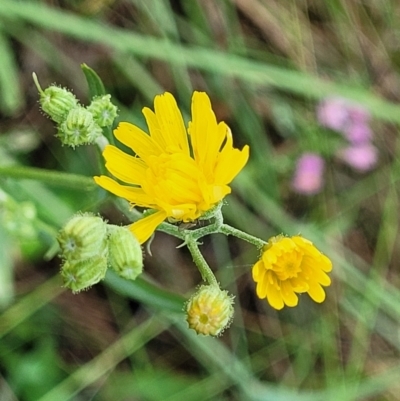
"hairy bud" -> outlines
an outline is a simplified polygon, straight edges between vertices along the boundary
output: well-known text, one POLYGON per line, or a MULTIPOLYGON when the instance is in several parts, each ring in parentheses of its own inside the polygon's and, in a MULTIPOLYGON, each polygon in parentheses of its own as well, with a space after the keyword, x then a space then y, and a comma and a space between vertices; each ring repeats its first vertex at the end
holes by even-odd
POLYGON ((38 81, 36 74, 33 74, 33 78, 40 95, 40 102, 42 110, 56 123, 61 123, 65 119, 67 115, 70 110, 78 105, 78 102, 74 94, 68 90, 64 88, 59 87, 55 85, 50 86, 43 91, 38 81))
POLYGON ((61 268, 61 275, 63 279, 65 287, 71 289, 74 293, 88 288, 102 280, 106 273, 108 263, 107 260, 106 251, 104 255, 100 255, 84 260, 77 261, 66 259, 61 268))
POLYGON ((77 106, 70 110, 65 119, 59 126, 59 131, 57 135, 63 144, 73 147, 85 144, 93 143, 98 137, 102 135, 102 131, 98 124, 97 125, 93 119, 93 114, 81 106, 77 106))
POLYGON ((118 114, 117 108, 111 101, 111 95, 108 94, 100 97, 94 98, 91 103, 87 108, 88 111, 92 113, 94 121, 101 127, 104 127, 112 125, 114 121, 118 114))
POLYGON ((69 261, 79 261, 95 257, 99 255, 103 255, 107 249, 107 235, 106 224, 100 217, 89 214, 84 214, 80 215, 76 215, 69 220, 60 232, 58 236, 58 241, 61 247, 62 257, 69 261))
POLYGON ((187 320, 189 327, 195 330, 199 334, 217 336, 223 332, 230 324, 232 320, 234 311, 233 304, 233 297, 226 291, 222 290, 216 285, 202 285, 194 295, 189 300, 186 306, 187 320))
POLYGON ((141 247, 137 239, 128 228, 111 225, 108 225, 109 238, 108 242, 109 250, 109 262, 111 267, 122 277, 126 279, 133 280, 142 272, 143 266, 143 256, 141 247))

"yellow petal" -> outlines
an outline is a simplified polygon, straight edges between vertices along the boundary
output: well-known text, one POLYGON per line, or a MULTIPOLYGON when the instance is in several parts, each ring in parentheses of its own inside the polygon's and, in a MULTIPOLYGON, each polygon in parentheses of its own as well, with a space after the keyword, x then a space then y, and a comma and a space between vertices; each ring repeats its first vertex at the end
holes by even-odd
POLYGON ((218 203, 220 201, 227 195, 231 193, 231 189, 229 186, 225 185, 213 185, 211 186, 212 190, 209 190, 209 197, 208 202, 212 204, 218 203))
POLYGON ((154 208, 154 203, 153 199, 146 194, 144 192, 141 188, 137 188, 128 186, 124 186, 109 177, 105 176, 97 176, 93 178, 97 184, 106 190, 110 192, 119 197, 126 199, 130 202, 136 205, 149 208, 154 208))
MULTIPOLYGON (((262 299, 266 298, 267 294, 267 290, 268 282, 262 277, 260 277, 260 281, 258 282, 256 287, 256 291, 258 298, 262 299)), ((264 274, 262 275, 265 275, 265 271, 264 274)))
POLYGON ((104 150, 103 155, 106 160, 106 167, 110 173, 120 180, 130 184, 141 185, 141 184, 145 178, 146 170, 146 166, 144 162, 140 159, 129 155, 112 145, 107 145, 104 150))
POLYGON ((290 282, 287 280, 281 282, 281 292, 283 299, 284 302, 287 306, 292 307, 296 306, 298 303, 298 296, 295 294, 290 282))
POLYGON ((330 272, 332 269, 332 263, 330 259, 326 256, 323 254, 321 254, 320 264, 320 268, 324 271, 326 272, 330 272))
POLYGON ((305 255, 302 262, 302 269, 304 273, 314 281, 319 283, 324 286, 328 286, 331 284, 331 280, 329 276, 321 269, 321 265, 319 257, 316 261, 313 257, 312 258, 307 255, 305 255))
POLYGON ((231 182, 238 173, 240 172, 247 162, 249 157, 249 147, 247 144, 242 150, 226 147, 220 152, 217 163, 215 167, 215 181, 219 183, 223 183, 227 184, 231 182))
POLYGON ((318 266, 326 272, 330 272, 332 269, 332 263, 330 259, 321 252, 314 246, 312 242, 300 236, 295 236, 291 239, 300 247, 301 247, 305 254, 312 256, 316 260, 318 260, 318 266))
POLYGON ((328 286, 331 284, 331 280, 329 276, 323 271, 318 269, 314 269, 314 278, 320 285, 324 286, 328 286))
POLYGON ((152 155, 159 155, 163 153, 163 149, 148 135, 138 127, 132 124, 125 122, 121 122, 117 128, 114 132, 114 135, 120 142, 129 147, 141 158, 146 162, 148 158, 152 155))
POLYGON ((162 95, 155 96, 154 105, 155 113, 158 123, 161 132, 166 144, 166 151, 170 153, 180 150, 189 155, 188 139, 182 115, 172 94, 167 92, 162 95))
POLYGON ((325 292, 321 286, 316 282, 310 282, 310 286, 307 292, 309 295, 315 302, 320 303, 324 301, 325 299, 325 292))
POLYGON ((157 211, 156 213, 152 214, 141 219, 134 223, 129 227, 132 232, 138 240, 140 244, 144 243, 145 241, 149 239, 156 229, 158 225, 164 221, 167 216, 164 211, 157 211))
POLYGON ((292 287, 295 292, 300 293, 308 292, 309 286, 306 280, 298 277, 294 278, 291 278, 290 281, 292 287))
POLYGON ((261 275, 262 271, 265 271, 263 264, 261 261, 259 261, 255 263, 252 269, 252 275, 253 279, 255 282, 259 282, 260 280, 261 275))
POLYGON ((273 308, 277 310, 281 310, 284 306, 284 303, 281 291, 277 289, 275 283, 271 284, 272 283, 268 282, 267 287, 267 298, 268 302, 273 308))
POLYGON ((276 263, 277 259, 278 256, 276 252, 274 252, 274 249, 270 248, 269 250, 265 251, 262 255, 262 259, 266 267, 272 268, 271 267, 272 265, 276 263))
POLYGON ((144 114, 151 138, 163 149, 167 149, 167 144, 164 137, 163 133, 158 122, 156 114, 150 109, 146 107, 142 109, 142 113, 144 114))
POLYGON ((195 160, 205 172, 206 178, 211 178, 222 143, 226 136, 227 130, 226 124, 222 123, 218 125, 214 112, 213 112, 210 100, 206 93, 202 92, 193 92, 191 109, 192 115, 192 120, 189 124, 189 130, 191 137, 191 141, 195 160))

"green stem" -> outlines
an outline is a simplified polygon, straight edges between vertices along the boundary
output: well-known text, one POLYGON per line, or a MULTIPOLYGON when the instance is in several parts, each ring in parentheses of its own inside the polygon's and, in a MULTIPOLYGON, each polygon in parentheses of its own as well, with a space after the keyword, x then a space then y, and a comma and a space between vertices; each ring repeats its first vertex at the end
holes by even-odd
POLYGON ((157 229, 158 230, 181 239, 185 240, 187 235, 188 235, 195 240, 197 240, 207 235, 218 233, 220 232, 220 228, 223 223, 223 215, 219 206, 209 218, 214 218, 214 222, 203 227, 197 229, 189 230, 183 230, 178 227, 171 224, 165 222, 159 225, 157 229))
POLYGON ((107 141, 107 143, 114 145, 115 145, 115 142, 113 134, 113 130, 112 130, 111 126, 108 126, 103 128, 104 137, 107 141))
POLYGON ((173 236, 182 240, 185 240, 186 232, 188 230, 182 230, 177 226, 174 225, 167 222, 163 222, 157 227, 157 231, 160 231, 172 236, 173 236))
POLYGON ((87 191, 93 190, 97 187, 92 178, 80 175, 60 172, 38 168, 17 166, 11 165, 13 166, 0 166, 0 177, 8 177, 22 179, 32 179, 56 186, 87 191))
POLYGON ((219 287, 217 280, 213 273, 211 269, 204 258, 198 247, 197 241, 192 236, 188 234, 185 239, 185 242, 193 258, 193 260, 200 272, 204 281, 206 281, 210 285, 215 285, 219 287))
POLYGON ((97 148, 97 162, 99 171, 101 175, 109 175, 109 174, 105 166, 104 159, 102 154, 105 148, 109 143, 108 139, 103 135, 101 136, 95 140, 95 144, 97 148))
POLYGON ((138 220, 143 217, 143 214, 136 209, 131 206, 128 201, 122 198, 116 197, 115 199, 115 203, 120 211, 127 216, 128 219, 134 222, 138 220))
POLYGON ((228 235, 232 235, 243 240, 248 242, 254 245, 258 248, 261 249, 266 243, 266 242, 256 237, 230 226, 226 224, 222 224, 220 227, 219 232, 224 234, 228 236, 228 235))
POLYGON ((221 232, 220 231, 220 229, 223 223, 223 216, 221 210, 217 210, 214 216, 213 215, 214 221, 213 223, 201 228, 192 231, 192 237, 197 240, 207 235, 208 235, 221 232))
POLYGON ((104 149, 109 143, 109 142, 106 136, 102 135, 95 140, 95 144, 96 144, 100 152, 100 155, 104 150, 104 149))
POLYGON ((41 87, 36 74, 34 71, 32 74, 32 77, 36 87, 37 87, 39 93, 42 94, 44 93, 41 87))

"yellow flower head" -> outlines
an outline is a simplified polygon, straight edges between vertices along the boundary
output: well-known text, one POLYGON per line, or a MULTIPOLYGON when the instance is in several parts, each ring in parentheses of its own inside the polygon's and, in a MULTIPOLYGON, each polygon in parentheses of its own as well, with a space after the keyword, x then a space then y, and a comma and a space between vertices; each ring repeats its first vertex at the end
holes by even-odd
POLYGON ((116 195, 126 199, 135 206, 158 210, 131 225, 131 229, 141 244, 146 241, 161 222, 168 218, 178 221, 189 222, 195 220, 222 200, 231 190, 228 185, 246 164, 249 154, 249 149, 247 145, 241 150, 234 148, 230 128, 223 122, 217 123, 210 101, 206 93, 194 92, 192 99, 192 118, 187 131, 183 119, 173 96, 169 92, 155 97, 153 111, 145 107, 143 111, 149 130, 149 135, 136 126, 125 122, 121 123, 114 132, 115 137, 134 152, 135 156, 128 155, 112 145, 107 145, 103 153, 108 171, 118 179, 129 185, 123 185, 106 176, 94 177, 97 184, 116 195))
POLYGON ((262 299, 266 298, 271 306, 278 310, 282 309, 285 305, 292 307, 298 305, 298 297, 295 293, 302 293, 307 292, 314 301, 319 303, 323 302, 325 298, 325 294, 324 289, 320 286, 329 286, 331 281, 326 272, 330 272, 332 268, 332 264, 329 258, 324 255, 308 240, 300 236, 286 237, 282 235, 278 235, 269 239, 258 262, 253 267, 252 272, 253 278, 257 285, 256 291, 259 298, 262 299))

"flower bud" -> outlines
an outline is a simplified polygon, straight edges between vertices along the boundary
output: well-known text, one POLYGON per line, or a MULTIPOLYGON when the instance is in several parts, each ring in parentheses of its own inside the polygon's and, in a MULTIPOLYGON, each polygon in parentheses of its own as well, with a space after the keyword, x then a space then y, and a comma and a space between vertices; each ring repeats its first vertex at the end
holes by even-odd
POLYGON ((83 260, 106 254, 107 250, 107 236, 106 223, 99 217, 89 214, 84 214, 82 215, 76 215, 69 220, 60 232, 58 236, 58 241, 60 245, 62 253, 62 256, 70 262, 83 260))
POLYGON ((111 267, 122 277, 129 280, 133 280, 142 272, 143 266, 143 256, 141 247, 137 239, 128 228, 111 225, 107 226, 109 237, 108 243, 109 251, 109 262, 111 267))
POLYGON ((50 86, 43 91, 38 81, 36 74, 33 74, 33 79, 38 90, 40 94, 40 103, 43 111, 55 122, 60 123, 64 120, 69 111, 73 108, 77 106, 78 102, 74 94, 66 89, 53 85, 50 86))
POLYGON ((40 94, 40 103, 43 111, 54 121, 58 123, 61 123, 72 108, 76 107, 78 103, 76 98, 73 94, 66 89, 55 86, 49 86, 44 92, 40 94))
POLYGON ((75 293, 88 288, 102 280, 106 273, 108 263, 106 254, 108 253, 104 252, 104 255, 100 255, 84 260, 77 261, 73 260, 65 260, 65 261, 61 268, 61 275, 63 278, 64 286, 70 289, 75 293))
POLYGON ((112 125, 112 124, 117 116, 118 115, 117 108, 111 101, 111 95, 108 94, 100 97, 94 98, 91 103, 86 109, 91 112, 94 120, 100 127, 104 127, 112 125))
POLYGON ((102 129, 94 122, 92 114, 82 106, 77 106, 70 110, 65 119, 59 126, 59 131, 57 135, 63 144, 68 145, 73 147, 94 142, 95 139, 102 135, 102 129))
POLYGON ((203 285, 198 290, 189 300, 186 306, 187 317, 186 318, 190 328, 194 329, 199 334, 216 336, 222 333, 223 330, 229 326, 232 320, 234 311, 233 304, 234 303, 233 298, 227 291, 222 290, 216 285, 203 285))

